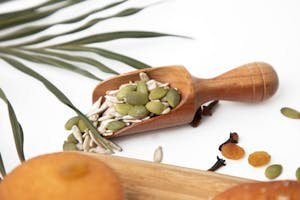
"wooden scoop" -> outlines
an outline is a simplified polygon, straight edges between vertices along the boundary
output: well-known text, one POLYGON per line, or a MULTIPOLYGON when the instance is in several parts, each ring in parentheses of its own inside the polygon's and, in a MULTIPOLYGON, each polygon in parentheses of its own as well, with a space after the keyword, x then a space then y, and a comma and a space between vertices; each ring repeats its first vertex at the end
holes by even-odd
POLYGON ((244 102, 260 102, 272 96, 276 91, 278 87, 278 78, 276 73, 272 67, 268 64, 260 62, 254 62, 236 68, 212 79, 205 79, 193 77, 183 66, 170 66, 144 69, 134 71, 117 76, 102 82, 95 87, 93 94, 93 103, 101 96, 104 96, 106 91, 118 89, 120 85, 127 83, 131 81, 139 80, 139 72, 146 72, 151 79, 154 79, 164 83, 170 83, 171 87, 178 88, 181 94, 181 102, 177 107, 167 114, 154 117, 139 123, 134 124, 124 128, 114 133, 111 137, 115 137, 153 130, 165 128, 189 123, 192 121, 195 113, 202 104, 212 100, 224 100, 244 102))

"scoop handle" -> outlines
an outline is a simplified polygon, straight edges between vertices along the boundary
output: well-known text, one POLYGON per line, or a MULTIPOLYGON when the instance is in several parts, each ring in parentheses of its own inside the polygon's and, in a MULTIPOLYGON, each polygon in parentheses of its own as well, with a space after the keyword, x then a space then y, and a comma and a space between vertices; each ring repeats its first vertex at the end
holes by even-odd
POLYGON ((196 96, 198 100, 199 105, 211 100, 224 100, 246 102, 260 102, 264 100, 269 98, 274 95, 278 88, 279 83, 277 74, 271 65, 261 62, 256 62, 243 65, 211 79, 196 79, 195 88, 196 92, 196 96))

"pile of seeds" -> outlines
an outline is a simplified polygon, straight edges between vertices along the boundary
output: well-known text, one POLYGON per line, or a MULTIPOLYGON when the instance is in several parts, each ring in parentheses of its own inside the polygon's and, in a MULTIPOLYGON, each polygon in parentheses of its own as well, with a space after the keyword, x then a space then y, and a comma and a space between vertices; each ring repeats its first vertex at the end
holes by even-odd
MULTIPOLYGON (((122 85, 116 90, 106 91, 106 94, 103 98, 102 96, 95 102, 90 110, 87 114, 87 116, 102 136, 112 136, 114 133, 123 128, 143 121, 159 115, 167 114, 180 103, 181 97, 179 91, 175 88, 170 87, 168 83, 163 83, 149 78, 146 73, 140 72, 140 81, 130 82, 122 85)), ((68 120, 65 126, 66 129, 72 132, 63 146, 63 150, 78 150, 87 152, 102 153, 107 153, 107 152, 90 132, 84 122, 77 116, 68 120)), ((116 146, 115 150, 122 150, 116 146)))

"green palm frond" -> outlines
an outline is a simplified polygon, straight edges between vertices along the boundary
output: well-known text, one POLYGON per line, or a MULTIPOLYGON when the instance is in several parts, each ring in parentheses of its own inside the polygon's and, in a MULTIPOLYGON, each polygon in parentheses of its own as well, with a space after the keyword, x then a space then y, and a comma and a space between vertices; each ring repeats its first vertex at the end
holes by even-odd
MULTIPOLYGON (((7 105, 10 121, 12 129, 16 147, 19 158, 22 163, 25 159, 23 147, 24 145, 24 137, 22 128, 20 124, 17 119, 15 112, 11 104, 7 98, 5 94, 1 88, 0 89, 0 97, 7 105)), ((1 169, 1 164, 0 162, 0 170, 2 170, 5 168, 1 169)), ((0 171, 2 174, 3 172, 1 171, 0 171)), ((4 171, 5 174, 5 169, 4 171)), ((1 160, 2 162, 2 159, 1 160)))
MULTIPOLYGON (((136 69, 149 68, 152 66, 130 57, 110 50, 97 47, 84 46, 95 43, 108 42, 114 40, 130 38, 134 39, 139 38, 143 38, 164 37, 168 36, 186 38, 188 37, 171 34, 147 31, 140 31, 132 30, 109 32, 100 32, 96 34, 74 39, 69 41, 46 46, 42 44, 60 36, 70 35, 86 30, 101 22, 115 18, 127 17, 139 13, 149 6, 125 8, 107 16, 94 18, 71 30, 60 33, 47 34, 43 34, 44 31, 54 26, 81 22, 91 15, 113 8, 118 8, 119 5, 124 4, 130 0, 120 0, 111 2, 99 8, 95 8, 90 11, 80 15, 75 15, 68 19, 64 19, 57 22, 49 22, 39 25, 33 25, 32 23, 45 18, 54 14, 67 8, 83 2, 82 0, 49 0, 34 6, 21 10, 0 14, 0 32, 5 30, 5 34, 0 34, 0 58, 16 69, 36 79, 45 85, 45 87, 63 103, 77 113, 86 124, 100 143, 109 150, 120 149, 118 146, 102 137, 97 130, 83 113, 73 105, 71 101, 57 88, 48 80, 40 74, 23 64, 19 59, 41 64, 40 66, 54 67, 70 71, 95 80, 100 82, 102 79, 82 67, 78 67, 78 63, 83 63, 91 66, 103 72, 113 74, 119 73, 107 65, 102 63, 101 58, 105 58, 123 63, 136 69), (73 55, 72 52, 84 52, 95 54, 99 56, 97 60, 89 56, 73 55), (41 36, 30 39, 23 42, 17 41, 20 39, 35 36, 38 32, 41 36), (14 43, 6 46, 2 43, 8 41, 14 43), (13 31, 9 30, 14 27, 13 31), (21 29, 18 25, 22 25, 21 29)), ((23 149, 24 138, 22 128, 17 119, 13 109, 2 90, 0 88, 0 98, 5 101, 8 107, 10 119, 18 154, 21 161, 25 160, 23 149)), ((0 172, 4 177, 5 171, 0 153, 0 172)))

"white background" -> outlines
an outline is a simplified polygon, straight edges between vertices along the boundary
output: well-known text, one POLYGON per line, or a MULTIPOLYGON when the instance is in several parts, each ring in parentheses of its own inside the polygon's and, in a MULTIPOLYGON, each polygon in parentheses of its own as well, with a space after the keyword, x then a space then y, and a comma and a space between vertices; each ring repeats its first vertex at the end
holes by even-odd
MULTIPOLYGON (((300 128, 299 121, 285 118, 280 113, 280 107, 288 106, 300 109, 299 75, 300 59, 300 5, 298 0, 255 0, 247 1, 229 0, 225 1, 219 0, 174 0, 155 5, 134 16, 108 20, 80 33, 57 38, 44 44, 52 44, 97 33, 121 30, 149 30, 191 36, 195 40, 189 40, 170 37, 147 39, 127 39, 91 45, 105 48, 131 56, 153 66, 184 64, 193 76, 206 78, 215 76, 237 66, 254 61, 264 61, 272 64, 278 73, 281 84, 276 95, 268 101, 258 104, 249 104, 230 102, 221 102, 212 118, 206 118, 198 128, 193 128, 187 125, 113 140, 125 149, 116 155, 152 161, 153 150, 159 145, 163 146, 165 163, 206 170, 216 161, 216 156, 220 154, 217 146, 227 139, 231 131, 237 131, 241 138, 240 145, 245 148, 247 154, 242 160, 236 161, 227 160, 227 165, 217 172, 265 181, 264 168, 253 168, 247 162, 247 157, 252 151, 265 150, 272 155, 272 163, 283 164, 284 170, 279 179, 295 178, 295 169, 300 166, 299 154, 300 128)), ((25 153, 27 158, 42 154, 61 150, 63 141, 69 135, 64 129, 64 124, 67 119, 74 115, 73 111, 63 105, 37 81, 21 73, 0 60, 0 86, 5 92, 14 107, 25 134, 25 153)), ((59 88, 85 113, 91 105, 91 94, 97 82, 73 73, 48 66, 22 61, 27 65, 40 72, 59 88)), ((6 105, 0 102, 0 149, 8 171, 19 164, 10 127, 6 105)), ((64 10, 35 23, 40 24, 62 20, 102 6, 110 2, 109 0, 92 0, 64 10)), ((93 15, 82 22, 66 26, 59 25, 34 36, 0 45, 10 44, 31 39, 49 33, 57 33, 76 27, 90 19, 111 14, 128 7, 147 5, 155 1, 143 1, 134 0, 107 11, 93 15)), ((93 54, 82 54, 88 55, 105 63, 119 72, 125 72, 133 69, 115 61, 105 59, 93 54)), ((1 5, 0 12, 33 5, 39 1, 24 0, 1 5)), ((99 72, 90 66, 75 63, 102 77, 112 76, 99 72)), ((14 30, 9 30, 0 32, 1 35, 14 30)))

